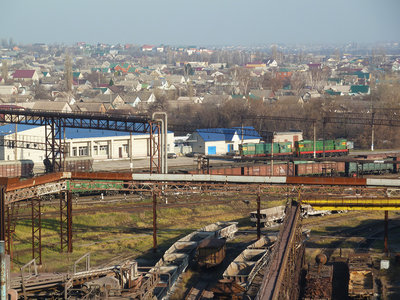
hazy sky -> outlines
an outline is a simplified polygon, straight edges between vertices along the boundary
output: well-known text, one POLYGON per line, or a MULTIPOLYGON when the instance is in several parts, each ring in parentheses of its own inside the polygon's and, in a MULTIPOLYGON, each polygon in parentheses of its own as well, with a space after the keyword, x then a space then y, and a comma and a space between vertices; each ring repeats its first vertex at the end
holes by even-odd
POLYGON ((24 43, 44 42, 70 43, 81 41, 92 43, 100 42, 115 43, 190 45, 257 45, 265 43, 328 43, 400 41, 400 0, 274 0, 201 0, 197 1, 187 0, 70 0, 2 0, 0 19, 0 38, 13 38, 15 42, 24 43))

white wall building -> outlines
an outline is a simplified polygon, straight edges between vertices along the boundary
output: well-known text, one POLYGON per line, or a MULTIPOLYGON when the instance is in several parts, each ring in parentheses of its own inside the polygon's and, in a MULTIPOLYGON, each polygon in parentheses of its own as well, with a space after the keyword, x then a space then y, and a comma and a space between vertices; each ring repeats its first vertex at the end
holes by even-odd
POLYGON ((199 153, 207 155, 224 155, 229 152, 239 150, 239 146, 242 142, 247 143, 259 143, 261 138, 257 132, 255 131, 253 127, 245 127, 242 134, 242 128, 221 128, 199 129, 192 133, 188 140, 188 144, 191 146, 194 153, 199 153))
MULTIPOLYGON (((74 157, 85 156, 89 156, 96 160, 125 159, 130 157, 130 151, 129 147, 132 146, 132 158, 145 158, 150 156, 150 138, 149 134, 132 134, 132 139, 129 133, 123 132, 108 131, 67 128, 65 144, 66 144, 67 156, 74 157)), ((15 124, 9 124, 0 127, 0 142, 0 160, 10 160, 29 159, 37 163, 43 163, 44 156, 45 134, 45 126, 36 127, 25 125, 17 125, 17 139, 15 136, 15 124), (15 139, 18 141, 19 147, 15 148, 15 139)), ((174 132, 169 132, 167 136, 168 148, 168 152, 174 152, 174 132)))

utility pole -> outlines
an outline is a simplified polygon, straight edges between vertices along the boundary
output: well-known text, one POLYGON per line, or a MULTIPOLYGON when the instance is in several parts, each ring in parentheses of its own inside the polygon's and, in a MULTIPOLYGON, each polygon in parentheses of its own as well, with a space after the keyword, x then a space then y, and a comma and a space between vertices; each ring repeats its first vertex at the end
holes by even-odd
POLYGON ((260 195, 258 192, 257 197, 257 239, 258 241, 261 237, 261 227, 260 216, 261 218, 260 213, 260 205, 261 207, 260 200, 260 195))
POLYGON ((153 189, 153 252, 156 252, 157 250, 157 211, 156 213, 157 205, 157 198, 156 193, 153 189))
POLYGON ((376 113, 372 112, 371 117, 371 151, 374 151, 374 114, 376 113))
POLYGON ((313 142, 314 140, 313 149, 313 157, 316 158, 316 123, 317 122, 313 121, 313 142))

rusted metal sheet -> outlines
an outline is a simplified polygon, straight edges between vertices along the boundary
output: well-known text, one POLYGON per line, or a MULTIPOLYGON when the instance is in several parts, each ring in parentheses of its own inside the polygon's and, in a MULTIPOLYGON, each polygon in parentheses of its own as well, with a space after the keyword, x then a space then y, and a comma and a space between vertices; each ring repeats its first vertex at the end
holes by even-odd
POLYGON ((290 176, 286 177, 286 183, 289 184, 298 184, 321 185, 337 185, 366 186, 367 182, 367 180, 363 178, 352 178, 330 177, 299 177, 290 176))
POLYGON ((116 173, 110 172, 89 172, 91 173, 85 172, 72 172, 71 174, 71 178, 73 179, 104 180, 121 180, 132 181, 132 173, 130 172, 120 172, 116 173))
POLYGON ((330 300, 332 297, 332 286, 333 270, 333 266, 320 265, 322 266, 309 266, 306 277, 306 283, 303 300, 310 300, 312 299, 315 300, 330 300))
POLYGON ((43 184, 56 182, 63 179, 70 178, 71 173, 65 172, 60 172, 58 173, 47 174, 33 178, 23 180, 18 178, 10 178, 7 183, 7 187, 6 192, 7 192, 19 189, 28 188, 40 185, 44 185, 43 184))

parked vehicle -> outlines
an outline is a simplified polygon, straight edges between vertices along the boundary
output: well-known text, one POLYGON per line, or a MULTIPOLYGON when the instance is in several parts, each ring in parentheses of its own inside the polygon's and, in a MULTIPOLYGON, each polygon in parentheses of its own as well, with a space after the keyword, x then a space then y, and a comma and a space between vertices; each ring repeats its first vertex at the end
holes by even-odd
POLYGON ((177 158, 177 154, 175 153, 168 153, 167 155, 168 159, 176 159, 177 158))

